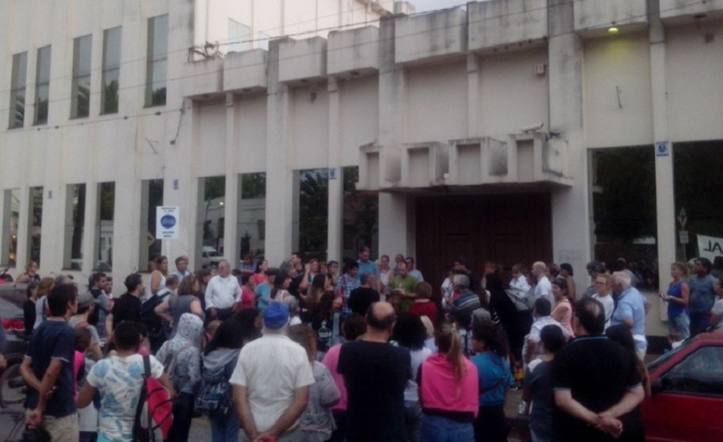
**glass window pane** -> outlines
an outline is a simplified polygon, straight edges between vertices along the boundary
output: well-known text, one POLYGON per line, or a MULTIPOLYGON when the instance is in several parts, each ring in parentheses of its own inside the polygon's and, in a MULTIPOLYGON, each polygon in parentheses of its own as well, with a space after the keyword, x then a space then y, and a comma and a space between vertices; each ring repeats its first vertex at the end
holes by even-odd
POLYGON ((121 58, 121 27, 116 27, 104 30, 103 62, 103 69, 105 70, 119 67, 121 58))
POLYGON ((6 248, 3 254, 3 264, 12 267, 16 267, 17 251, 17 242, 20 202, 20 196, 19 189, 10 189, 4 191, 4 226, 5 231, 3 235, 4 240, 2 246, 6 248))
POLYGON ((72 270, 82 270, 83 262, 83 239, 85 208, 85 203, 86 189, 85 184, 73 184, 67 186, 66 205, 65 242, 65 251, 64 268, 72 270))
POLYGON ((597 150, 592 152, 592 165, 593 183, 592 187, 594 248, 595 259, 607 263, 609 270, 617 270, 625 264, 634 273, 636 286, 642 289, 656 289, 658 282, 657 246, 656 200, 654 148, 647 146, 597 150))
POLYGON ((30 216, 28 242, 28 253, 29 259, 39 264, 40 264, 41 235, 43 200, 43 187, 32 187, 30 190, 30 216))
POLYGON ((103 71, 102 97, 101 95, 102 105, 101 103, 102 114, 118 113, 118 101, 119 79, 119 69, 113 69, 108 71, 103 71))
POLYGON ((315 257, 325 261, 327 250, 328 210, 328 169, 316 169, 297 172, 298 198, 298 211, 294 225, 296 233, 296 249, 310 257, 315 257))
POLYGON ((228 52, 240 52, 246 50, 251 49, 252 45, 251 39, 252 35, 250 27, 232 19, 228 19, 228 39, 229 43, 226 47, 228 52))
POLYGON ((43 124, 47 123, 48 111, 49 90, 51 51, 51 46, 46 46, 38 49, 37 54, 36 85, 35 109, 34 124, 43 124))
POLYGON ((89 113, 90 83, 91 53, 92 36, 89 35, 80 37, 74 39, 73 72, 71 110, 71 118, 78 118, 87 117, 89 113))
POLYGON ((378 194, 374 192, 362 192, 355 190, 359 172, 358 167, 346 167, 342 169, 343 181, 343 256, 353 258, 357 256, 358 249, 362 246, 367 246, 371 248, 371 255, 375 260, 378 255, 378 194))
POLYGON ((676 143, 674 147, 674 176, 676 211, 679 219, 683 214, 686 218, 685 226, 680 225, 680 219, 676 223, 679 234, 677 240, 678 259, 686 261, 699 256, 707 258, 714 264, 716 276, 723 276, 723 208, 720 190, 723 186, 723 141, 711 141, 694 143, 676 143), (681 236, 679 231, 689 232, 681 236))
POLYGON ((214 268, 223 257, 224 253, 223 243, 224 239, 224 229, 223 225, 225 217, 225 177, 220 176, 216 177, 200 178, 200 188, 203 192, 203 197, 200 202, 199 213, 199 219, 200 227, 197 231, 200 238, 200 248, 197 253, 202 267, 209 267, 214 268))
POLYGON ((10 103, 9 108, 9 128, 14 128, 23 127, 25 111, 25 103, 27 64, 27 52, 12 55, 13 59, 11 83, 10 103))
POLYGON ((118 95, 121 54, 121 27, 115 27, 104 31, 103 62, 101 104, 101 114, 109 114, 118 112, 118 95))
POLYGON ((167 53, 168 27, 168 16, 165 15, 150 18, 149 28, 150 48, 151 48, 149 52, 153 60, 156 60, 160 58, 165 58, 167 53))
POLYGON ((156 239, 156 207, 163 205, 163 200, 164 188, 162 179, 155 179, 151 180, 144 180, 142 184, 142 209, 141 220, 142 226, 145 226, 145 234, 141 234, 140 242, 141 240, 139 269, 150 271, 150 263, 156 257, 161 255, 161 248, 162 244, 161 240, 156 239))
POLYGON ((265 252, 265 239, 266 173, 250 173, 241 175, 240 183, 241 187, 238 211, 238 232, 240 244, 240 259, 248 255, 258 258, 263 256, 265 252))
POLYGON ((166 67, 167 51, 168 29, 168 20, 167 15, 149 18, 148 33, 147 66, 146 83, 146 106, 166 105, 166 67))
POLYGON ((97 232, 96 237, 94 268, 95 271, 99 271, 108 272, 112 270, 112 257, 113 243, 114 221, 115 183, 111 182, 98 184, 98 213, 96 223, 97 232))

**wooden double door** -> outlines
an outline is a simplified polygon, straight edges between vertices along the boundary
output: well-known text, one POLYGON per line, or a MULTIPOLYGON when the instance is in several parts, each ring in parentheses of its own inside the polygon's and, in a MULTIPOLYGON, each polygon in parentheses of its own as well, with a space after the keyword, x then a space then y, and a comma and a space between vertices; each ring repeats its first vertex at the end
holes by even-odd
POLYGON ((517 262, 528 266, 539 259, 550 263, 552 256, 551 203, 549 193, 506 194, 463 196, 423 196, 416 199, 416 251, 418 266, 428 280, 436 288, 442 280, 452 262, 459 256, 463 256, 474 271, 481 273, 484 261, 492 261, 502 265, 507 270, 517 262))

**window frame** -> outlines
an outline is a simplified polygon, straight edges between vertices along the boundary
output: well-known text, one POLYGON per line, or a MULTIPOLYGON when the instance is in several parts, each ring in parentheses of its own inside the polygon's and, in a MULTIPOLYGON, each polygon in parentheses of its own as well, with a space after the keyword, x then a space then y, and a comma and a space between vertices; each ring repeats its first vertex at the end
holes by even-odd
POLYGON ((91 76, 92 70, 92 33, 74 38, 73 43, 73 58, 72 69, 71 92, 71 100, 70 119, 77 119, 89 117, 90 113, 91 85, 92 80, 91 76), (81 101, 79 101, 81 81, 87 81, 88 92, 87 97, 87 108, 84 112, 80 112, 81 101), (78 53, 83 49, 87 49, 87 66, 81 66, 81 59, 83 54, 78 53), (86 40, 88 43, 87 48, 80 47, 86 40), (88 68, 86 69, 81 70, 81 68, 88 68))
POLYGON ((9 106, 8 111, 9 115, 8 120, 8 129, 15 129, 24 127, 25 113, 26 109, 27 87, 27 51, 13 54, 12 58, 10 94, 9 106), (20 103, 22 107, 22 115, 18 121, 17 112, 12 110, 17 108, 20 103))
POLYGON ((164 14, 148 18, 147 26, 147 41, 146 64, 146 81, 145 90, 144 107, 148 108, 150 107, 165 106, 167 102, 167 75, 168 45, 169 37, 168 14, 164 14), (155 101, 154 84, 158 83, 154 78, 154 74, 162 69, 165 71, 166 76, 163 80, 163 87, 158 89, 163 89, 162 99, 157 102, 155 101), (166 27, 163 37, 165 42, 165 51, 160 51, 155 44, 156 29, 160 20, 166 27))
POLYGON ((37 49, 36 54, 36 78, 35 87, 34 108, 33 125, 45 125, 48 123, 49 113, 49 95, 50 77, 52 58, 52 45, 47 45, 37 49), (46 101, 44 111, 44 117, 41 122, 40 114, 41 103, 39 102, 40 92, 43 87, 45 88, 46 101), (40 63, 47 56, 47 64, 40 63), (42 55, 44 51, 48 51, 47 52, 44 58, 42 55), (48 68, 44 71, 42 69, 43 65, 48 68))
POLYGON ((101 98, 100 115, 118 114, 119 110, 119 95, 120 73, 122 54, 122 26, 117 26, 103 30, 103 47, 102 60, 101 83, 101 98), (115 108, 109 110, 108 99, 107 95, 110 84, 106 84, 111 75, 115 75, 115 79, 110 81, 111 85, 114 80, 117 86, 115 93, 115 108), (109 60, 109 38, 117 38, 117 60, 109 60))

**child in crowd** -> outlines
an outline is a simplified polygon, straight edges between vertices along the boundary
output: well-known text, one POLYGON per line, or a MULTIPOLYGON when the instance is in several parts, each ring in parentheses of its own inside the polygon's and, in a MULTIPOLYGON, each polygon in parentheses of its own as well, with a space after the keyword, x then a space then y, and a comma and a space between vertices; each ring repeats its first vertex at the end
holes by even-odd
MULTIPOLYGON (((94 363, 93 359, 86 357, 86 354, 91 346, 92 338, 92 334, 90 328, 79 326, 75 328, 75 353, 73 370, 74 378, 76 385, 74 389, 77 398, 77 390, 85 385, 87 375, 90 371, 94 363)), ((98 423, 98 412, 94 404, 92 403, 87 406, 78 409, 79 437, 79 442, 95 442, 97 439, 98 423)))

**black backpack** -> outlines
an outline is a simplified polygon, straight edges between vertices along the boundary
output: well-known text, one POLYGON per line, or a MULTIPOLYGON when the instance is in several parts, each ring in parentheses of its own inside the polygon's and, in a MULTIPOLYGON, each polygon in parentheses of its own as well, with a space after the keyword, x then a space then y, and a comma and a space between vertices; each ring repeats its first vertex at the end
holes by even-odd
POLYGON ((157 306, 161 304, 170 293, 171 292, 166 291, 160 294, 160 292, 152 296, 142 304, 141 311, 141 320, 151 335, 157 335, 161 332, 163 327, 162 318, 157 315, 154 310, 157 306))

